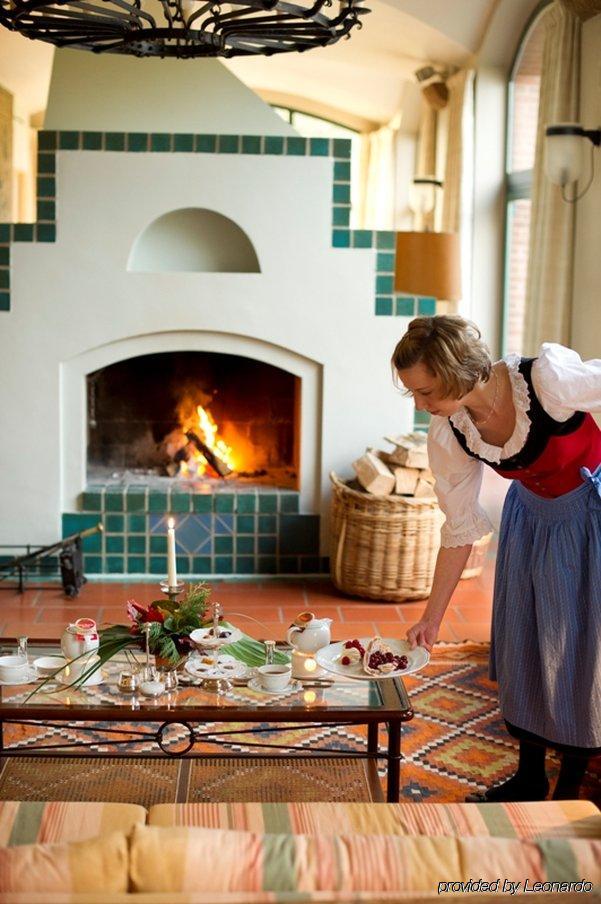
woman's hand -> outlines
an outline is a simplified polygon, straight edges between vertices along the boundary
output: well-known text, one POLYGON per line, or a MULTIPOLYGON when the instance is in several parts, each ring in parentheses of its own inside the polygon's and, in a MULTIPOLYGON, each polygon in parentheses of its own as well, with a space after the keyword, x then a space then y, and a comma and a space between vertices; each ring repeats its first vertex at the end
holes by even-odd
POLYGON ((436 641, 440 623, 426 619, 422 619, 410 628, 409 628, 406 635, 412 650, 417 646, 422 646, 431 652, 432 647, 436 641))

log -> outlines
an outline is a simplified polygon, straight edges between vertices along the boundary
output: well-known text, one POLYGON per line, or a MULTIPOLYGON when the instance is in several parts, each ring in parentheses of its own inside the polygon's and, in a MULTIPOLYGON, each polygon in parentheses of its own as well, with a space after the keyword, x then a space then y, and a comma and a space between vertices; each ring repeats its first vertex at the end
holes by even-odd
POLYGON ((395 446, 394 450, 388 454, 390 464, 411 468, 428 469, 428 458, 426 441, 426 437, 417 439, 414 437, 419 435, 412 435, 408 437, 403 436, 393 437, 388 436, 384 438, 395 446))
POLYGON ((419 477, 413 496, 416 498, 435 498, 434 490, 431 484, 419 477))
POLYGON ((395 493, 401 495, 414 495, 417 484, 421 473, 418 469, 401 467, 396 467, 392 469, 395 477, 395 493))
POLYGON ((360 458, 355 461, 352 466, 362 487, 366 490, 374 495, 381 496, 388 495, 393 491, 395 484, 395 479, 394 475, 383 461, 371 452, 368 451, 360 458))
POLYGON ((190 430, 186 432, 187 438, 192 442, 205 458, 210 466, 222 479, 232 473, 232 469, 202 441, 194 431, 190 430))

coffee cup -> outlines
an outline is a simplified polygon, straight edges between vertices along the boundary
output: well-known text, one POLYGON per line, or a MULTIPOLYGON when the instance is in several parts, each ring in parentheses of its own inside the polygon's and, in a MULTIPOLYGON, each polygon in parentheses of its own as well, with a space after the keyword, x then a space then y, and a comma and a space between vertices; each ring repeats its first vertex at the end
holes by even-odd
POLYGON ((291 664, 274 664, 260 666, 257 670, 258 679, 261 685, 265 690, 274 692, 284 690, 290 682, 291 678, 291 664))
POLYGON ((7 655, 0 657, 0 681, 13 682, 17 682, 26 678, 28 669, 27 666, 27 659, 19 655, 7 655))

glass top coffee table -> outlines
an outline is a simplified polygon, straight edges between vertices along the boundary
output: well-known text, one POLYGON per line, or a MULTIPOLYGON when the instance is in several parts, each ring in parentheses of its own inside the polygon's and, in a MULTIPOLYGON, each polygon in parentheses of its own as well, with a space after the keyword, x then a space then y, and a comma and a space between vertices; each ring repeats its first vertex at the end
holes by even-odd
MULTIPOLYGON (((270 752, 279 757, 357 758, 366 760, 373 798, 382 799, 377 767, 379 759, 387 765, 387 801, 398 801, 401 752, 401 726, 414 716, 403 680, 396 678, 379 681, 339 680, 328 683, 290 687, 276 696, 229 683, 206 685, 185 684, 154 698, 122 693, 118 686, 119 672, 128 666, 125 657, 116 657, 102 667, 102 683, 86 688, 63 687, 53 682, 41 688, 39 680, 28 685, 0 686, 0 756, 122 756, 136 746, 135 756, 199 757, 234 756, 238 759, 260 759, 270 752), (365 750, 352 751, 312 744, 309 751, 302 743, 302 731, 337 726, 367 726, 365 750), (27 737, 27 725, 33 731, 42 727, 55 728, 64 735, 54 742, 27 737), (6 726, 20 726, 21 739, 4 744, 6 726), (387 746, 381 753, 378 746, 379 725, 387 725, 387 746), (290 743, 290 729, 298 734, 298 742, 290 743), (250 752, 240 752, 241 742, 250 752)), ((30 642, 30 659, 57 652, 56 647, 30 642)))

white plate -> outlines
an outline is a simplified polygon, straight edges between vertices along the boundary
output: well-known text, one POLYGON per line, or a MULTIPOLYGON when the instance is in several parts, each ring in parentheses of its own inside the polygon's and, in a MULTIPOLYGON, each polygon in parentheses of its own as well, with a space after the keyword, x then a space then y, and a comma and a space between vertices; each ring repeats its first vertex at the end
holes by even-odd
POLYGON ((67 665, 67 660, 59 654, 52 656, 45 656, 34 659, 33 666, 41 677, 49 677, 55 674, 60 669, 67 665))
POLYGON ((8 686, 6 687, 25 685, 33 683, 38 680, 39 677, 36 671, 31 667, 29 667, 25 677, 18 680, 8 681, 4 680, 0 680, 0 686, 8 686))
MULTIPOLYGON (((397 670, 379 675, 371 675, 365 672, 361 660, 348 666, 342 665, 339 660, 347 653, 344 646, 346 641, 331 644, 317 652, 315 656, 317 663, 325 669, 339 676, 357 680, 373 680, 377 681, 395 677, 402 677, 421 670, 429 662, 430 654, 423 646, 411 649, 408 641, 400 639, 383 638, 384 643, 388 645, 395 654, 407 656, 408 662, 407 668, 403 670, 397 670)), ((363 637, 358 639, 365 649, 372 638, 363 637)))
POLYGON ((191 675, 196 678, 219 679, 244 678, 250 670, 248 666, 233 657, 229 655, 222 654, 214 657, 198 657, 194 656, 188 659, 185 665, 185 670, 191 675), (214 658, 216 664, 205 663, 201 660, 204 658, 214 658))
POLYGON ((268 696, 280 696, 301 690, 303 686, 301 682, 293 678, 288 685, 283 690, 275 691, 270 691, 264 688, 257 676, 248 680, 248 688, 256 692, 264 694, 268 696))
POLYGON ((222 626, 231 632, 230 636, 226 638, 216 638, 209 632, 213 629, 209 626, 208 627, 195 629, 189 636, 194 643, 207 649, 213 649, 236 642, 242 638, 242 632, 238 629, 232 626, 222 626))

